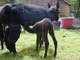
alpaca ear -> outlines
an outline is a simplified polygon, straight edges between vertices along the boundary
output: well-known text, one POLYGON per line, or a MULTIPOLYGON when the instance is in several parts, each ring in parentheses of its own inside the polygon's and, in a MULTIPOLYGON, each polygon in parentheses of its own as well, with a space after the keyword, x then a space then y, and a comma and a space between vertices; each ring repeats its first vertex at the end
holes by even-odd
POLYGON ((51 6, 48 2, 48 8, 52 7, 51 6))
POLYGON ((56 4, 56 9, 58 10, 60 6, 60 4, 58 0, 56 4))
POLYGON ((3 9, 4 9, 6 13, 9 13, 11 10, 11 5, 10 4, 6 4, 3 9))
POLYGON ((52 0, 48 0, 48 7, 49 9, 52 5, 52 0))

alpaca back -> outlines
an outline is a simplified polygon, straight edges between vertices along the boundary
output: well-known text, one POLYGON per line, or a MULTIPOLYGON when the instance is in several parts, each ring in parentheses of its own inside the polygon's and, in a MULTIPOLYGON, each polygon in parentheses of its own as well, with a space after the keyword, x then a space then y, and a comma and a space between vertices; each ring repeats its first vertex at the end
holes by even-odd
POLYGON ((32 26, 33 30, 37 31, 36 32, 36 33, 39 32, 41 33, 46 32, 47 33, 49 29, 52 25, 51 20, 48 18, 44 18, 44 19, 38 22, 33 25, 32 26))

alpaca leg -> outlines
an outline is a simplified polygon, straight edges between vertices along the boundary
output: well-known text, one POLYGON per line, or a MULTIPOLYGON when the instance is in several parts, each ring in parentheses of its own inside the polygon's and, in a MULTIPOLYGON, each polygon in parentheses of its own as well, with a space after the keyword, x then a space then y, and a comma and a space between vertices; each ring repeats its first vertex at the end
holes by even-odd
POLYGON ((6 47, 9 51, 11 54, 12 51, 10 46, 12 46, 7 42, 5 42, 6 46, 6 47))
POLYGON ((11 47, 13 53, 16 54, 16 49, 15 42, 11 47))
POLYGON ((52 38, 54 43, 55 49, 54 57, 56 57, 57 53, 57 41, 55 37, 54 32, 53 30, 50 30, 49 33, 52 38))
POLYGON ((57 41, 54 36, 53 40, 54 38, 54 44, 55 48, 54 57, 56 57, 57 53, 57 41))
POLYGON ((47 53, 49 44, 49 42, 47 38, 45 41, 45 52, 44 57, 47 57, 47 53))
POLYGON ((41 41, 40 39, 40 49, 42 47, 43 43, 42 39, 41 41))
POLYGON ((38 51, 39 46, 41 38, 41 35, 37 33, 37 37, 36 44, 36 50, 38 51))
POLYGON ((4 45, 4 41, 1 40, 1 47, 2 51, 4 48, 3 43, 4 45))

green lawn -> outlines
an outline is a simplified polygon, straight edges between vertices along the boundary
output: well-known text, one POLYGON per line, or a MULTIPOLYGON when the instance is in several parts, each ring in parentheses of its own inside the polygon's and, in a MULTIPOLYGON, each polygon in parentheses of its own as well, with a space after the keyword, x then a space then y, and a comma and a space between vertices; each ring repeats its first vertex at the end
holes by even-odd
MULTIPOLYGON (((53 53, 54 55, 54 47, 53 42, 50 36, 49 35, 49 40, 50 44, 49 47, 48 54, 47 58, 43 58, 44 52, 44 47, 41 48, 39 52, 36 52, 35 49, 36 36, 37 35, 26 32, 24 33, 23 31, 22 33, 19 40, 18 40, 16 44, 17 44, 17 54, 15 55, 11 53, 9 53, 9 51, 5 48, 4 50, 0 50, 0 60, 54 60, 53 53)), ((80 60, 80 31, 74 30, 68 29, 70 30, 63 29, 59 29, 61 30, 55 30, 55 34, 58 42, 58 51, 57 55, 56 60, 80 60)))

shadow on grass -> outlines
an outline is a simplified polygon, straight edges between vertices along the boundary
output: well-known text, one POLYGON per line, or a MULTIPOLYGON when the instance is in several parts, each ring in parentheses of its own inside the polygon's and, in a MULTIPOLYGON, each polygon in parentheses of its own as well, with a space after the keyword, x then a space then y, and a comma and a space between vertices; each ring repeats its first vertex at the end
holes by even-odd
MULTIPOLYGON (((41 50, 37 52, 35 49, 32 48, 35 46, 30 46, 32 47, 22 49, 19 53, 18 51, 16 55, 15 55, 11 53, 7 52, 0 55, 0 60, 26 60, 27 59, 28 60, 55 60, 53 55, 49 56, 51 55, 47 56, 47 58, 44 58, 42 55, 44 55, 44 51, 43 53, 41 53, 41 56, 39 53, 41 50), (24 59, 24 58, 25 58, 25 59, 24 59)), ((47 53, 53 53, 51 52, 53 51, 49 52, 47 53)))

